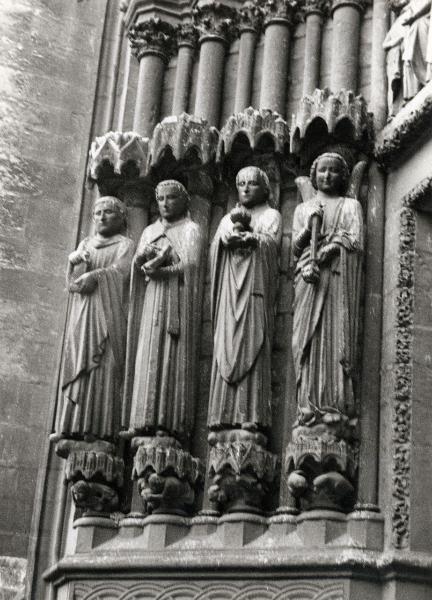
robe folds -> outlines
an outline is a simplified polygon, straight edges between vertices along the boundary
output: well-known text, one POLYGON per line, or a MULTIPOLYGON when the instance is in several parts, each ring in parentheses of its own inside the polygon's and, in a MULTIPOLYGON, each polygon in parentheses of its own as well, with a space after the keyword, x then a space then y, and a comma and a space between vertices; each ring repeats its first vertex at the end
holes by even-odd
MULTIPOLYGON (((305 282, 301 273, 303 266, 308 263, 310 256, 310 246, 304 249, 296 265, 293 331, 293 353, 297 387, 297 403, 300 415, 307 416, 308 425, 318 422, 322 416, 332 414, 332 420, 339 420, 341 415, 351 418, 355 415, 355 399, 353 383, 356 369, 362 270, 363 222, 361 207, 358 201, 347 197, 340 197, 334 206, 324 205, 324 211, 319 248, 330 243, 337 243, 340 252, 326 264, 320 266, 320 281, 314 284, 305 282)), ((293 226, 294 244, 297 237, 308 224, 309 202, 305 202, 296 208, 293 226)))
POLYGON ((130 266, 134 251, 134 241, 119 234, 106 239, 95 236, 82 241, 77 250, 89 251, 90 259, 86 272, 97 270, 98 285, 91 294, 70 293, 70 308, 67 322, 61 372, 55 431, 61 437, 82 438, 85 434, 101 439, 113 439, 120 429, 123 376, 126 344, 127 310, 130 266))
POLYGON ((128 331, 124 411, 123 416, 123 427, 150 434, 163 430, 182 439, 189 436, 193 427, 197 352, 197 336, 199 321, 199 282, 203 243, 200 227, 187 216, 179 221, 168 223, 159 220, 145 229, 139 243, 137 254, 141 254, 146 245, 154 245, 162 250, 169 246, 171 255, 170 265, 161 269, 165 272, 163 277, 147 280, 142 271, 133 266, 131 284, 131 304, 128 331))
POLYGON ((251 226, 259 241, 257 248, 243 250, 227 248, 226 237, 233 233, 233 224, 229 214, 222 218, 211 247, 211 293, 214 348, 211 378, 208 424, 213 428, 241 426, 246 423, 252 423, 263 428, 271 426, 271 348, 274 324, 275 302, 278 278, 278 250, 281 238, 281 215, 266 203, 249 209, 252 215, 251 226))

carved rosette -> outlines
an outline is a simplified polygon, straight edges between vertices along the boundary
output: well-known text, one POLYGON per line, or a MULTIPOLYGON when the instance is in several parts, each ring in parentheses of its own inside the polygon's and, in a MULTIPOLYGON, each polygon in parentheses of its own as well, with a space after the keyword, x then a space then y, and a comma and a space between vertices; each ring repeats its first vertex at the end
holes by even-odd
POLYGON ((177 35, 177 44, 179 48, 183 46, 188 46, 192 48, 196 47, 198 41, 199 33, 197 27, 191 22, 185 22, 178 25, 176 33, 177 35))
POLYGON ((240 34, 241 33, 248 31, 255 33, 259 33, 264 19, 264 10, 260 1, 261 0, 247 0, 241 7, 238 12, 240 34))
POLYGON ((122 488, 124 481, 124 462, 116 454, 115 445, 102 441, 88 442, 69 440, 60 440, 56 446, 56 453, 61 457, 66 459, 65 474, 65 481, 72 483, 71 492, 76 508, 83 508, 85 512, 108 513, 118 509, 119 500, 118 491, 122 488))
POLYGON ((217 154, 217 160, 220 161, 222 157, 231 151, 234 140, 239 134, 243 134, 247 136, 252 150, 259 148, 261 139, 270 136, 274 144, 274 151, 282 154, 289 142, 289 129, 286 122, 279 113, 267 109, 259 110, 249 107, 243 112, 232 115, 227 121, 220 133, 220 137, 217 154))
POLYGON ((175 52, 176 48, 176 30, 172 25, 156 17, 140 23, 131 27, 128 32, 128 36, 130 41, 131 50, 134 55, 140 61, 146 55, 152 54, 160 57, 167 64, 175 52))
POLYGON ((298 428, 293 437, 293 442, 288 444, 285 456, 285 472, 288 476, 287 482, 290 493, 300 501, 302 511, 315 508, 342 511, 349 510, 353 503, 354 485, 357 463, 356 453, 352 446, 345 440, 323 434, 322 427, 318 426, 314 428, 298 428))
POLYGON ((268 26, 269 24, 278 22, 287 24, 288 25, 293 25, 296 20, 299 4, 297 0, 268 0, 264 4, 264 12, 265 16, 264 21, 264 26, 268 26))
POLYGON ((189 513, 195 500, 196 493, 202 484, 204 471, 201 461, 183 449, 178 441, 174 437, 158 435, 154 437, 137 437, 132 440, 132 447, 137 449, 135 456, 132 477, 138 480, 138 488, 143 501, 146 512, 157 514, 175 514, 184 515, 189 513))
POLYGON ((158 163, 167 148, 171 150, 175 159, 178 161, 184 160, 191 151, 196 151, 202 164, 207 164, 215 157, 219 136, 217 129, 208 125, 206 120, 184 113, 179 116, 171 116, 166 118, 155 127, 150 147, 150 164, 153 166, 158 163))
POLYGON ((88 172, 88 180, 91 186, 95 183, 99 186, 103 183, 105 179, 134 177, 135 178, 145 177, 147 167, 147 163, 149 140, 133 132, 116 132, 110 131, 104 135, 96 138, 92 143, 89 153, 88 172))
POLYGON ((263 503, 276 478, 278 457, 266 450, 267 438, 262 434, 242 430, 226 430, 210 433, 208 440, 210 445, 209 468, 210 486, 208 492, 209 499, 223 512, 251 512, 258 513, 262 511, 263 503))
POLYGON ((368 146, 372 138, 372 122, 371 115, 367 110, 367 104, 362 96, 355 96, 353 92, 343 90, 336 94, 327 89, 322 90, 316 89, 312 95, 305 96, 300 100, 298 109, 292 119, 291 134, 291 152, 300 154, 304 142, 313 125, 324 121, 329 136, 335 135, 341 141, 351 143, 363 148, 368 146))
POLYGON ((194 22, 200 33, 200 43, 206 40, 211 39, 219 40, 228 45, 233 41, 237 35, 237 14, 235 10, 229 6, 214 0, 200 0, 197 4, 193 11, 193 16, 194 22))

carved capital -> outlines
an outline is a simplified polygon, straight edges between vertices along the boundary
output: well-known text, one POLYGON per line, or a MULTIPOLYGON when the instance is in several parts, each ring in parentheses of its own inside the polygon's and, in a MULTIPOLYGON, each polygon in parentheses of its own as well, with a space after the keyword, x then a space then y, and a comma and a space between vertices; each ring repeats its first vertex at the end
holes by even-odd
POLYGON ((267 439, 263 434, 250 432, 243 430, 229 430, 210 433, 208 440, 211 447, 209 459, 209 475, 211 483, 208 492, 210 501, 214 503, 224 512, 261 512, 264 499, 269 491, 276 477, 278 457, 266 450, 267 439))
POLYGON ((197 153, 198 157, 202 164, 210 162, 215 156, 219 138, 217 129, 208 125, 206 120, 201 118, 184 113, 178 116, 171 116, 166 118, 155 127, 150 147, 150 165, 156 165, 166 149, 169 148, 177 161, 183 160, 192 152, 197 153))
POLYGON ((194 503, 196 490, 202 485, 204 470, 199 459, 195 458, 188 452, 183 450, 179 442, 174 438, 167 436, 157 436, 153 437, 134 438, 131 445, 137 448, 134 463, 132 477, 138 480, 138 487, 144 503, 145 510, 152 513, 177 514, 186 515, 194 503))
POLYGON ((237 34, 237 14, 234 9, 220 2, 213 0, 200 0, 193 11, 193 19, 200 33, 200 43, 208 39, 218 39, 228 46, 237 34))
POLYGON ((132 52, 140 62, 144 55, 152 54, 158 56, 166 63, 167 63, 176 50, 176 43, 175 28, 170 24, 157 17, 149 19, 131 27, 128 32, 132 52))
POLYGON ((194 48, 196 47, 198 41, 199 33, 197 27, 191 22, 186 22, 178 25, 177 28, 177 41, 178 47, 187 46, 194 48))
POLYGON ((247 0, 238 11, 240 34, 246 31, 250 31, 257 33, 260 31, 264 17, 264 12, 262 4, 259 0, 247 0))
POLYGON ((327 16, 330 12, 331 6, 331 0, 305 0, 301 7, 301 11, 305 17, 312 14, 318 14, 323 16, 327 16))
POLYGON ((61 458, 66 458, 65 475, 65 481, 72 483, 71 492, 76 506, 87 511, 108 512, 116 509, 118 505, 118 491, 124 484, 124 462, 115 454, 116 450, 114 445, 104 441, 86 442, 70 440, 60 440, 56 447, 56 452, 61 458))
POLYGON ((265 26, 275 22, 281 22, 290 25, 294 24, 297 10, 298 10, 299 4, 297 0, 267 0, 264 5, 264 12, 265 16, 264 23, 265 26))

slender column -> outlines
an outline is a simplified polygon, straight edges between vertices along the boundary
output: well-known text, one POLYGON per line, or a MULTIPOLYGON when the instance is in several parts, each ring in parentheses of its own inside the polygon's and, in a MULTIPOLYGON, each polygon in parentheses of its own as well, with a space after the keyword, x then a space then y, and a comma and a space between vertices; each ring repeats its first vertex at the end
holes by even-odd
POLYGON ((373 114, 374 124, 377 131, 385 125, 387 116, 386 54, 383 46, 384 39, 388 30, 390 9, 387 0, 374 0, 373 4, 372 25, 372 46, 371 69, 371 96, 369 104, 369 109, 373 114))
POLYGON ((196 23, 201 32, 198 78, 194 114, 207 120, 209 125, 217 126, 219 120, 226 48, 229 44, 232 36, 235 32, 234 10, 218 2, 207 1, 199 4, 195 12, 196 23))
POLYGON ((333 47, 331 71, 331 91, 336 92, 342 89, 349 90, 356 92, 357 88, 357 78, 361 14, 363 10, 363 0, 334 0, 332 8, 333 16, 333 47))
POLYGON ((195 51, 198 34, 197 30, 192 23, 185 23, 180 25, 177 32, 178 48, 177 68, 174 89, 174 93, 172 109, 172 115, 178 115, 187 111, 194 55, 195 51))
POLYGON ((253 78, 254 56, 256 43, 261 23, 263 12, 257 4, 252 2, 246 2, 239 11, 240 19, 240 33, 239 56, 237 80, 235 98, 235 113, 241 112, 251 104, 251 95, 253 78))
POLYGON ((109 62, 110 66, 109 73, 109 80, 107 88, 107 101, 105 109, 102 131, 106 131, 111 130, 113 126, 114 112, 116 102, 116 98, 118 79, 122 48, 123 37, 124 33, 123 13, 119 10, 117 17, 115 36, 111 49, 111 53, 109 62))
POLYGON ((133 127, 134 131, 146 137, 150 137, 159 117, 165 67, 174 49, 174 28, 169 24, 159 19, 150 19, 131 28, 128 33, 131 44, 132 51, 140 62, 139 74, 133 127))
POLYGON ((305 4, 305 43, 303 85, 303 96, 312 94, 319 86, 321 47, 323 18, 326 7, 326 3, 319 0, 311 0, 305 4))
POLYGON ((260 109, 270 109, 284 115, 285 111, 288 73, 289 48, 294 12, 293 3, 288 0, 271 0, 267 6, 267 16, 265 22, 265 36, 260 99, 260 109))

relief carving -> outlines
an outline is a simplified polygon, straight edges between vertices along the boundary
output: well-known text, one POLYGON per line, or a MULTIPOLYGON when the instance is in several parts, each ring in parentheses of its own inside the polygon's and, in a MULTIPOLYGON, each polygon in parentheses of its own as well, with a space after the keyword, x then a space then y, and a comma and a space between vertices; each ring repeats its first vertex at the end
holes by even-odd
POLYGON ((128 32, 128 36, 130 41, 131 51, 139 61, 147 54, 153 54, 159 56, 163 61, 167 63, 176 50, 176 41, 175 28, 169 23, 162 20, 158 17, 149 19, 131 27, 128 32))

